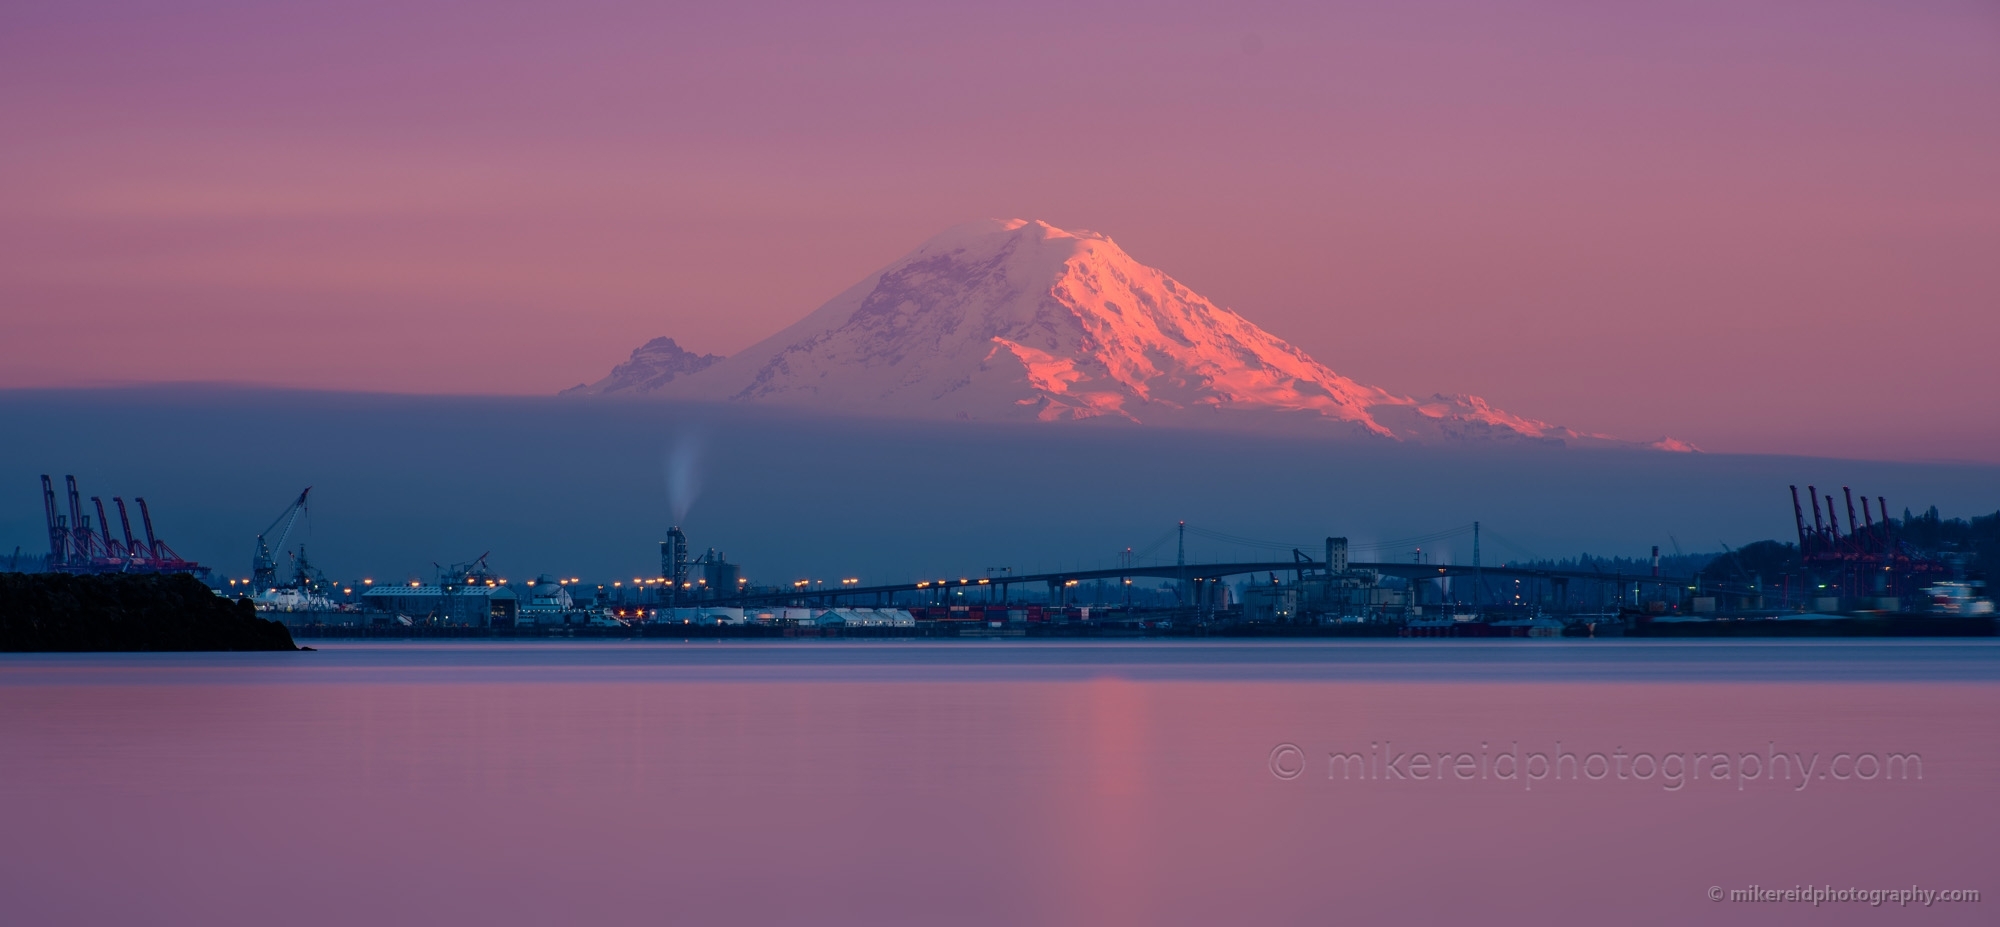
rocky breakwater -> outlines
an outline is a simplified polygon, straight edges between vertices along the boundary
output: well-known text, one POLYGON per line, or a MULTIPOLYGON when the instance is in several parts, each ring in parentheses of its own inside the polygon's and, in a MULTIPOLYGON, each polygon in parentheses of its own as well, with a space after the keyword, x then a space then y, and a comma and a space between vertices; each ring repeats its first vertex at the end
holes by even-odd
POLYGON ((259 618, 248 601, 223 598, 189 575, 89 575, 0 573, 0 651, 266 651, 299 649, 282 623, 259 618))

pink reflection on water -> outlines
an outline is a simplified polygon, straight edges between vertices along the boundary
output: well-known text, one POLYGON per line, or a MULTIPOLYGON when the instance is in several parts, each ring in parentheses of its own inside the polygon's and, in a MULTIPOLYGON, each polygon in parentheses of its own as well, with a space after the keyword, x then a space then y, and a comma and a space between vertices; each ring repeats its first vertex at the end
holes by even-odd
MULTIPOLYGON (((736 682, 11 685, 0 702, 0 787, 10 819, 0 850, 0 890, 14 923, 310 924, 399 923, 1057 923, 1130 924, 1478 922, 1497 923, 1877 922, 1888 914, 1865 907, 1711 903, 1708 887, 1815 885, 2000 889, 1988 876, 1999 820, 2000 688, 1982 684, 1150 682, 1108 677, 1073 682, 736 682), (1328 777, 1324 754, 1381 743, 1435 752, 1511 742, 1576 751, 1896 751, 1923 755, 1922 781, 1691 782, 1674 792, 1655 782, 1352 781, 1328 777), (1307 772, 1287 782, 1268 771, 1271 748, 1285 741, 1303 748, 1307 772)), ((1924 910, 1924 923, 1984 922, 1984 903, 1924 910)))

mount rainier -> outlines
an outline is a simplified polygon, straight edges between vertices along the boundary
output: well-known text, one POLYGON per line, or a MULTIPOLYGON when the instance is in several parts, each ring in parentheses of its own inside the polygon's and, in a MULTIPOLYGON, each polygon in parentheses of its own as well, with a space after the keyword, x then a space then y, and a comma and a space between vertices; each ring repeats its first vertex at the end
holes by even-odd
MULTIPOLYGON (((1105 235, 1016 219, 981 221, 952 228, 842 293, 797 323, 729 358, 689 354, 667 339, 654 339, 603 379, 565 392, 582 395, 637 395, 706 402, 758 402, 856 414, 993 421, 1096 421, 1150 424, 1300 428, 1423 443, 1502 440, 1541 443, 1623 445, 1631 443, 1513 415, 1470 395, 1403 396, 1344 377, 1229 309, 1217 306, 1166 274, 1133 259, 1105 235)), ((1693 450, 1682 442, 1665 438, 1650 445, 1663 450, 1693 450)))

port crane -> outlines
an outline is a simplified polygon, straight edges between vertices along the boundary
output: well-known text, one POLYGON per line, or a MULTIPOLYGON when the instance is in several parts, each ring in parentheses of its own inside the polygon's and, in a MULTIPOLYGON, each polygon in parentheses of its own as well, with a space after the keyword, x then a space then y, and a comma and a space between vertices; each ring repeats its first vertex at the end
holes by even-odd
POLYGON ((280 550, 284 549, 287 541, 300 516, 306 514, 308 496, 312 487, 308 486, 300 494, 265 530, 257 535, 252 568, 252 588, 259 590, 277 588, 277 567, 272 551, 273 546, 280 550), (284 524, 275 546, 267 544, 266 538, 278 529, 280 523, 284 524))
POLYGON ((112 497, 123 526, 125 541, 115 539, 102 497, 89 497, 96 514, 95 526, 84 512, 75 476, 64 477, 69 515, 62 515, 54 485, 48 475, 42 475, 42 487, 51 549, 44 563, 50 571, 81 574, 120 573, 124 572, 208 574, 209 568, 182 558, 155 533, 146 500, 135 497, 145 528, 145 542, 143 546, 135 540, 123 497, 112 497))
POLYGON ((468 562, 451 564, 447 566, 433 562, 433 566, 437 569, 438 586, 448 588, 461 582, 454 577, 463 576, 463 585, 473 585, 491 580, 492 575, 486 562, 491 552, 487 551, 468 562))

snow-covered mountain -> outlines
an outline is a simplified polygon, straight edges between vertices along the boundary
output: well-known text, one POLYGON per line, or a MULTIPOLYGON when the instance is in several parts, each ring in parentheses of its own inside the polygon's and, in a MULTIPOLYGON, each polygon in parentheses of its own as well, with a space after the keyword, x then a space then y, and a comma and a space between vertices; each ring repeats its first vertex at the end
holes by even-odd
MULTIPOLYGON (((1219 307, 1158 270, 1137 262, 1105 235, 1016 219, 973 223, 952 228, 831 300, 807 317, 735 356, 690 369, 676 354, 665 377, 652 375, 640 354, 671 340, 657 338, 597 383, 570 392, 771 403, 864 414, 981 420, 1096 420, 1167 424, 1335 426, 1338 430, 1400 440, 1519 440, 1571 443, 1623 443, 1503 412, 1470 395, 1401 396, 1344 377, 1229 309, 1219 307)), ((1661 449, 1690 449, 1663 439, 1661 449)))

